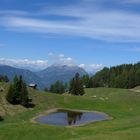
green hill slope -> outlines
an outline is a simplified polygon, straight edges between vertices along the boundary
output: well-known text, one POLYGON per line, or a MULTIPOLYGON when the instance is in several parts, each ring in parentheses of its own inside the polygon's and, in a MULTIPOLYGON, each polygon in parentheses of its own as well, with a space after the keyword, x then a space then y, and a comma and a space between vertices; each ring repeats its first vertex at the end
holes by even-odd
MULTIPOLYGON (((7 103, 4 99, 5 94, 6 90, 0 94, 0 104, 1 110, 5 110, 6 105, 5 118, 4 122, 0 122, 0 140, 56 140, 54 139, 61 140, 97 140, 95 139, 102 140, 128 140, 130 139, 139 140, 140 136, 140 93, 134 92, 129 90, 121 89, 97 88, 95 89, 86 89, 86 93, 84 97, 71 96, 66 94, 64 95, 59 95, 42 92, 36 91, 29 88, 30 95, 33 100, 35 107, 34 108, 26 109, 20 106, 12 106, 7 103), (102 111, 108 114, 114 118, 108 121, 98 122, 89 124, 84 126, 76 127, 61 127, 45 125, 31 123, 32 118, 48 109, 52 109, 55 108, 66 108, 88 110, 93 110, 102 111), (10 110, 13 113, 9 113, 10 110)), ((7 85, 4 86, 7 88, 7 85)))

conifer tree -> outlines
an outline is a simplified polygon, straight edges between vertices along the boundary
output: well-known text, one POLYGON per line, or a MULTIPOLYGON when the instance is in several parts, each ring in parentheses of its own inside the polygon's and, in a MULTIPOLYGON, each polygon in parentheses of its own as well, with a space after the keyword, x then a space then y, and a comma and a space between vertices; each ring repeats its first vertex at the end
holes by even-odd
POLYGON ((50 90, 50 92, 54 93, 58 93, 61 94, 65 92, 65 88, 63 84, 63 82, 57 81, 55 83, 51 85, 50 90))
POLYGON ((70 92, 69 90, 70 94, 77 95, 84 95, 85 93, 83 85, 82 80, 80 77, 79 73, 76 73, 74 78, 70 81, 70 92))
POLYGON ((13 80, 13 82, 10 86, 6 96, 7 101, 12 104, 20 104, 24 106, 28 106, 29 102, 28 92, 26 87, 26 83, 23 81, 22 76, 18 77, 16 76, 18 75, 16 75, 13 80))
POLYGON ((13 93, 13 98, 14 104, 19 104, 20 102, 20 88, 21 84, 20 86, 20 81, 17 75, 16 74, 13 80, 13 91, 12 95, 13 93))
POLYGON ((6 99, 9 103, 14 104, 14 94, 13 90, 14 92, 13 85, 11 84, 8 91, 6 95, 6 99))
POLYGON ((28 92, 26 87, 26 83, 24 82, 22 82, 21 91, 21 96, 20 94, 21 100, 21 104, 24 106, 28 106, 29 102, 28 92))

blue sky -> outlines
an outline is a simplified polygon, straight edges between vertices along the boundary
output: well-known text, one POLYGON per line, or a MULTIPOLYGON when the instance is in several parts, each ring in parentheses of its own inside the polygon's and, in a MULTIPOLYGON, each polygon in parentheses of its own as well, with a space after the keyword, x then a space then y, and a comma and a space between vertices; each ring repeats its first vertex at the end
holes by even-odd
POLYGON ((0 64, 6 64, 19 67, 25 67, 36 70, 44 68, 54 63, 57 64, 79 65, 89 71, 97 71, 106 66, 118 65, 124 63, 134 63, 140 61, 140 0, 38 0, 0 0, 0 64))

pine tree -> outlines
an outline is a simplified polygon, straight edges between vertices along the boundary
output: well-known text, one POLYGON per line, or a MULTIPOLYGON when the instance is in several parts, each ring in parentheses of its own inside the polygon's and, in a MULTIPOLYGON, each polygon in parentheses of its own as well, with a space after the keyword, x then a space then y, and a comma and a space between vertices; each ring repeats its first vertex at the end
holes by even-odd
POLYGON ((55 93, 55 88, 53 84, 50 86, 50 90, 49 91, 53 93, 55 93))
POLYGON ((60 93, 64 93, 65 91, 65 86, 62 81, 61 83, 60 81, 60 93))
POLYGON ((13 85, 11 84, 6 95, 6 99, 9 103, 14 104, 14 93, 13 90, 14 92, 13 85))
POLYGON ((63 82, 57 81, 55 83, 51 85, 50 90, 50 92, 54 93, 58 93, 61 94, 65 92, 65 88, 63 84, 63 82))
POLYGON ((26 83, 24 82, 22 82, 21 91, 20 95, 21 93, 20 98, 21 96, 21 104, 24 106, 28 106, 29 102, 28 92, 26 87, 26 83))
POLYGON ((82 78, 83 85, 87 88, 91 87, 90 86, 90 82, 89 84, 90 80, 90 79, 89 75, 84 75, 82 78))
POLYGON ((19 104, 20 102, 20 90, 21 88, 20 81, 17 75, 16 74, 13 80, 13 91, 12 95, 13 93, 13 98, 14 104, 19 104))
POLYGON ((79 93, 81 96, 85 94, 85 93, 82 81, 80 78, 79 85, 79 93))
POLYGON ((83 85, 82 80, 80 77, 79 73, 76 73, 74 78, 70 81, 70 91, 69 92, 74 95, 84 95, 85 93, 83 85))
POLYGON ((7 101, 12 104, 20 104, 24 106, 28 106, 29 102, 28 92, 26 87, 26 83, 24 81, 23 83, 22 76, 19 77, 19 79, 16 75, 13 80, 13 82, 10 86, 6 96, 7 101))
POLYGON ((74 81, 75 83, 74 77, 71 81, 70 79, 69 86, 69 93, 73 93, 74 81))

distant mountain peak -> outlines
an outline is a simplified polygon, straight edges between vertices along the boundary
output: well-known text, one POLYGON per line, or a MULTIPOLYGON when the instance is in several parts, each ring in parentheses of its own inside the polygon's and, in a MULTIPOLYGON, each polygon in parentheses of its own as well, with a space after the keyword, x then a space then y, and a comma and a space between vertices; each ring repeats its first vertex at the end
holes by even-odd
POLYGON ((58 80, 64 82, 69 82, 74 76, 77 72, 82 76, 88 73, 83 69, 75 65, 71 66, 67 65, 52 65, 45 69, 41 71, 37 72, 31 72, 33 71, 17 68, 13 68, 15 67, 4 65, 0 65, 0 74, 5 75, 7 75, 10 80, 12 80, 15 75, 22 75, 24 80, 28 83, 27 84, 33 83, 37 84, 40 89, 42 89, 46 87, 49 87, 50 85, 58 80))
POLYGON ((77 67, 77 65, 73 64, 59 64, 55 63, 57 64, 53 64, 48 67, 77 67))
POLYGON ((50 85, 58 80, 64 82, 69 82, 74 76, 77 72, 82 76, 88 73, 83 69, 75 65, 76 66, 72 65, 74 66, 64 65, 52 65, 50 66, 44 70, 39 72, 37 72, 37 74, 40 78, 44 79, 44 84, 45 82, 47 86, 51 86, 50 85))

